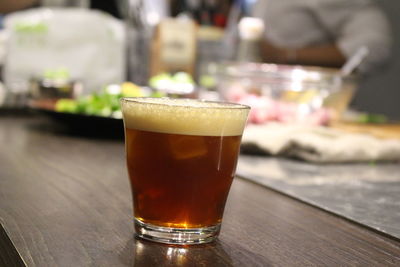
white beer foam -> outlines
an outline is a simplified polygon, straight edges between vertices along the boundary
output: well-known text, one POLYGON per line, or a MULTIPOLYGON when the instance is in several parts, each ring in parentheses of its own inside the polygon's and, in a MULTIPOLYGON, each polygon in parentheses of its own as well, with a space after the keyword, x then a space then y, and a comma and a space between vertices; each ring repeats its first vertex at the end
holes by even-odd
POLYGON ((242 134, 246 122, 249 109, 247 106, 236 104, 188 99, 154 98, 129 98, 121 101, 125 127, 139 130, 166 133, 193 135, 216 136, 236 136, 242 134))

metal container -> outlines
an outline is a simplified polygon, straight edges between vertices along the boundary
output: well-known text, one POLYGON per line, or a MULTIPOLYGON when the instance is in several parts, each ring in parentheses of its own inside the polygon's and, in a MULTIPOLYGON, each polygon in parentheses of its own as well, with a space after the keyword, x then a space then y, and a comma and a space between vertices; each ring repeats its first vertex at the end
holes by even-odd
POLYGON ((82 90, 82 86, 80 82, 74 81, 67 79, 58 79, 36 78, 32 78, 30 81, 30 97, 35 100, 42 99, 50 99, 71 98, 75 98, 82 90))

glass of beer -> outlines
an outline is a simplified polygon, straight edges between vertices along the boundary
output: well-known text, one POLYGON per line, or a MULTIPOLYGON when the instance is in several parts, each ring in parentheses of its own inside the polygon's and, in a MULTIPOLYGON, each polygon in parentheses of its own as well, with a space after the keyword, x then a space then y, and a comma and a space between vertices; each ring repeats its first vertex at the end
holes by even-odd
POLYGON ((218 235, 220 230, 225 205, 234 175, 240 147, 241 138, 250 108, 243 105, 228 103, 188 99, 154 98, 123 98, 121 102, 125 131, 125 142, 128 172, 130 180, 133 198, 135 232, 138 236, 145 239, 168 244, 196 244, 212 242, 218 235))

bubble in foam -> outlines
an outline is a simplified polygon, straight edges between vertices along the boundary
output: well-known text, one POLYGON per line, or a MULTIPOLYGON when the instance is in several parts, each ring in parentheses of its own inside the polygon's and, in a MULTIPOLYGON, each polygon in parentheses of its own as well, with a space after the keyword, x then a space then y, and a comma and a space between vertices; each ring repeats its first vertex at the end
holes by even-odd
POLYGON ((187 99, 155 98, 126 98, 121 101, 125 126, 129 128, 148 131, 190 135, 227 136, 241 135, 249 113, 249 107, 242 105, 229 103, 187 99))

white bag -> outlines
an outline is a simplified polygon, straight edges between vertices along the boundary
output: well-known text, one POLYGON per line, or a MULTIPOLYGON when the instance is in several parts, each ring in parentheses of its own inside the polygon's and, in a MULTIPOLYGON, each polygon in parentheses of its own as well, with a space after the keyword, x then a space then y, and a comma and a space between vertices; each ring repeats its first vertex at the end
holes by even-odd
POLYGON ((118 20, 103 12, 77 8, 57 8, 53 9, 43 8, 38 8, 11 14, 5 17, 5 28, 8 34, 8 39, 4 71, 4 79, 7 89, 16 92, 23 92, 27 90, 29 81, 33 76, 40 77, 47 70, 67 69, 71 79, 82 81, 84 88, 84 93, 101 90, 106 84, 119 83, 125 80, 125 33, 123 24, 118 20))

